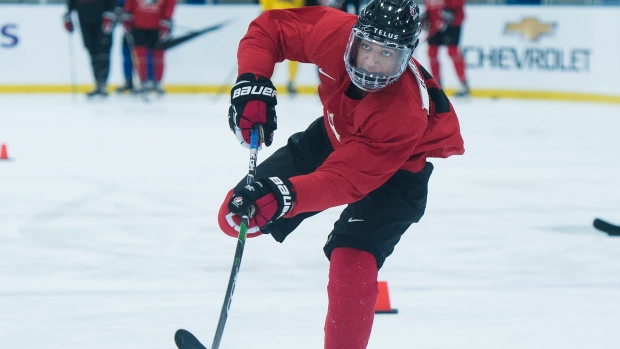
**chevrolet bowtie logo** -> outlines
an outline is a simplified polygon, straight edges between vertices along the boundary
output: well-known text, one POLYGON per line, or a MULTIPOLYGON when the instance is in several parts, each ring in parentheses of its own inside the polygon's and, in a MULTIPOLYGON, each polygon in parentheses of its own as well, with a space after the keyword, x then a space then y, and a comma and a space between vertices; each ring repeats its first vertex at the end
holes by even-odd
POLYGON ((536 41, 543 35, 550 35, 554 30, 556 25, 554 22, 546 23, 540 22, 537 18, 533 17, 526 17, 521 20, 521 22, 513 23, 508 23, 504 30, 504 34, 510 34, 515 33, 520 34, 526 39, 532 41, 536 41))

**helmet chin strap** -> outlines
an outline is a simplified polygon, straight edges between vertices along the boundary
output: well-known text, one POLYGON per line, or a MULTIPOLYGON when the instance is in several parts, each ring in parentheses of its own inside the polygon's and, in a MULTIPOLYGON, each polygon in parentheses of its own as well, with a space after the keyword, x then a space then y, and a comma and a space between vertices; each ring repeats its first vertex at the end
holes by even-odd
POLYGON ((347 97, 348 97, 354 100, 360 100, 367 96, 370 92, 363 89, 358 86, 352 81, 349 85, 345 93, 347 97))

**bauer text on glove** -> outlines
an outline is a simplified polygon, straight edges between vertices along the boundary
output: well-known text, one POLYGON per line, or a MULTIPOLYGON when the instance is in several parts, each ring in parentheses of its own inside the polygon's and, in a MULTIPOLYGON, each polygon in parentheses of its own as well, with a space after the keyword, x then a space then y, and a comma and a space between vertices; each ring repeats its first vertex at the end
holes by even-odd
POLYGON ((281 217, 292 209, 296 196, 292 189, 292 183, 287 179, 274 176, 266 179, 262 179, 246 186, 234 194, 227 205, 230 212, 240 216, 247 214, 255 219, 258 227, 262 228, 272 221, 281 217))
POLYGON ((262 125, 262 131, 259 139, 267 146, 270 146, 273 140, 273 133, 277 128, 277 119, 275 109, 277 102, 277 92, 270 79, 263 77, 256 78, 254 74, 250 73, 243 73, 237 80, 231 91, 231 103, 228 115, 230 128, 236 135, 238 140, 244 147, 249 148, 251 131, 255 125, 262 125))

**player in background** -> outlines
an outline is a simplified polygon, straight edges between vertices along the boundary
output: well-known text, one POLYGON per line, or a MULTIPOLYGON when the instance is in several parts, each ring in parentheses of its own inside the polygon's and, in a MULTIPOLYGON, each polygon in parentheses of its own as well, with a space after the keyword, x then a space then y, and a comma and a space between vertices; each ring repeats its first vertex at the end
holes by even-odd
MULTIPOLYGON (((124 32, 121 48, 123 60, 123 74, 125 82, 124 84, 116 89, 116 92, 120 94, 137 92, 134 89, 133 75, 134 69, 134 64, 131 49, 129 45, 127 36, 131 34, 125 31, 124 32)), ((153 80, 153 56, 152 52, 148 52, 147 57, 147 80, 153 80)), ((115 12, 117 20, 121 20, 121 22, 125 15, 123 8, 125 0, 117 0, 116 5, 115 12)))
POLYGON ((71 15, 73 11, 77 12, 84 45, 88 52, 90 57, 92 70, 96 85, 95 89, 87 94, 88 98, 99 96, 104 97, 108 97, 107 86, 107 82, 109 74, 110 58, 110 51, 112 43, 111 29, 105 28, 105 24, 114 19, 114 12, 113 12, 115 0, 67 0, 67 11, 63 17, 64 27, 70 33, 74 32, 74 27, 71 15))
MULTIPOLYGON (((260 5, 261 4, 263 11, 266 11, 274 9, 282 9, 299 8, 304 6, 305 4, 304 0, 259 0, 260 5)), ((287 87, 287 92, 292 95, 297 94, 297 90, 295 84, 295 79, 297 75, 298 67, 298 62, 294 61, 288 61, 288 71, 289 71, 287 87)))
MULTIPOLYGON (((223 232, 237 238, 241 215, 248 213, 251 217, 248 232, 249 238, 269 233, 277 242, 283 242, 305 219, 332 207, 346 205, 329 236, 323 250, 329 261, 324 349, 365 349, 370 336, 378 292, 378 271, 408 228, 422 218, 426 207, 428 182, 434 167, 426 158, 444 158, 465 153, 457 116, 450 102, 436 81, 411 55, 419 42, 420 15, 418 6, 411 0, 372 0, 358 16, 325 6, 313 6, 296 9, 267 11, 253 20, 238 47, 238 79, 231 91, 231 104, 228 115, 230 128, 243 146, 249 147, 251 128, 262 126, 262 144, 270 146, 277 126, 276 108, 277 94, 270 79, 276 63, 285 59, 315 64, 319 67, 320 81, 318 92, 323 108, 323 115, 310 124, 305 131, 293 134, 285 145, 257 166, 256 182, 248 186, 244 178, 227 195, 218 213, 218 222, 223 232)), ((323 235, 329 232, 309 231, 323 235)))
POLYGON ((465 17, 464 8, 465 4, 465 0, 425 0, 425 5, 426 11, 423 15, 423 27, 428 30, 428 54, 430 62, 431 73, 441 86, 440 64, 438 54, 440 46, 445 46, 454 66, 457 75, 461 85, 455 96, 460 97, 465 97, 470 95, 469 87, 466 75, 466 65, 463 55, 459 46, 462 28, 465 17))
POLYGON ((357 0, 306 0, 306 6, 314 6, 319 5, 332 7, 350 13, 354 14, 358 14, 360 9, 365 5, 365 1, 357 0))
POLYGON ((145 93, 154 92, 160 95, 164 93, 161 85, 164 69, 164 49, 157 48, 157 43, 165 41, 169 39, 172 28, 172 17, 174 9, 176 5, 176 0, 126 0, 124 7, 125 16, 123 20, 123 25, 126 31, 130 32, 134 40, 135 49, 138 61, 138 73, 141 83, 141 92, 145 93), (150 51, 153 56, 153 78, 151 81, 148 76, 148 55, 150 51))

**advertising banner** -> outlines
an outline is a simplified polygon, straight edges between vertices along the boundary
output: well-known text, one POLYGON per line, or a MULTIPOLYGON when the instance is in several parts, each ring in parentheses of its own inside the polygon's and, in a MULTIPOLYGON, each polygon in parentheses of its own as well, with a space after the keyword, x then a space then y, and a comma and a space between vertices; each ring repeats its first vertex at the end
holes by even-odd
MULTIPOLYGON (((468 80, 474 96, 508 96, 542 98, 595 99, 620 103, 620 8, 607 7, 525 6, 493 6, 471 5, 466 8, 466 16, 460 41, 467 67, 468 80)), ((74 83, 83 88, 91 88, 93 81, 88 54, 83 45, 75 13, 76 32, 69 34, 63 29, 61 17, 67 8, 63 5, 0 5, 0 92, 68 92, 74 83)), ((169 92, 218 92, 233 83, 236 75, 236 49, 251 20, 261 13, 259 5, 178 5, 174 15, 173 38, 181 38, 197 34, 166 50, 164 82, 169 92)), ((114 30, 109 85, 119 85, 123 83, 121 45, 122 29, 119 24, 114 30)), ((301 92, 315 92, 318 81, 316 66, 301 63, 297 79, 301 92)), ((452 63, 444 47, 440 52, 443 86, 449 93, 457 88, 458 84, 452 63)), ((285 86, 288 74, 287 65, 276 66, 273 79, 276 86, 285 86)), ((414 57, 428 67, 426 38, 424 32, 414 57)))

